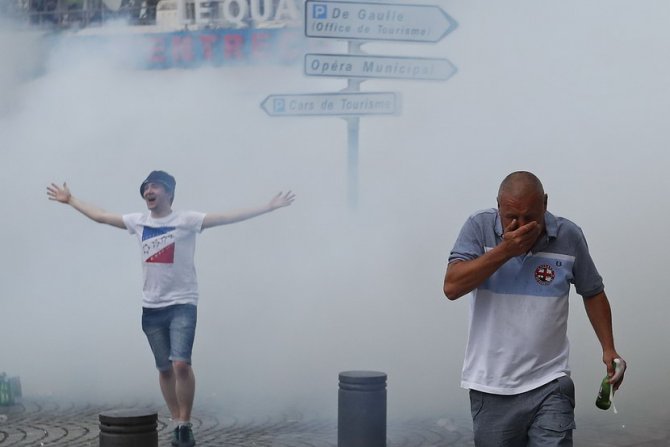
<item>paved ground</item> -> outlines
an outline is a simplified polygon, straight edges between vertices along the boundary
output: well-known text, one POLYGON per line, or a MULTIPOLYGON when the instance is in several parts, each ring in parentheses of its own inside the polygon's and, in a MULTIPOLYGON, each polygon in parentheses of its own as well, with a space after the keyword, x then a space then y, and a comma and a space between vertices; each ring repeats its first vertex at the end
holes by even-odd
MULTIPOLYGON (((305 415, 293 414, 281 417, 256 420, 221 417, 216 409, 200 407, 193 420, 195 434, 199 446, 252 447, 335 447, 337 443, 337 421, 311 419, 305 415)), ((100 413, 119 408, 93 405, 64 405, 43 401, 26 401, 12 407, 0 407, 0 414, 6 415, 6 420, 0 423, 0 446, 66 446, 71 447, 98 446, 98 418, 100 413)), ((422 420, 388 424, 389 447, 466 446, 472 445, 469 427, 461 426, 450 420, 422 420)), ((159 447, 169 447, 170 434, 165 415, 159 413, 159 447)), ((146 407, 151 413, 157 407, 146 407)), ((142 408, 136 404, 133 408, 142 408)), ((122 407, 129 408, 129 404, 122 407)))
MULTIPOLYGON (((337 447, 337 430, 336 421, 311 419, 305 415, 292 414, 282 417, 257 420, 220 417, 221 412, 215 408, 200 408, 194 420, 194 429, 199 446, 246 447, 337 447)), ((65 446, 69 447, 98 446, 98 417, 100 413, 114 409, 107 406, 65 404, 35 400, 8 407, 0 407, 0 446, 65 446)), ((470 420, 457 421, 452 419, 423 419, 404 421, 389 421, 387 431, 389 447, 420 447, 473 446, 470 420)), ((575 447, 670 447, 670 421, 658 421, 623 426, 614 424, 598 426, 582 422, 575 434, 575 447)), ((169 434, 164 415, 159 413, 159 447, 169 447, 169 434)))

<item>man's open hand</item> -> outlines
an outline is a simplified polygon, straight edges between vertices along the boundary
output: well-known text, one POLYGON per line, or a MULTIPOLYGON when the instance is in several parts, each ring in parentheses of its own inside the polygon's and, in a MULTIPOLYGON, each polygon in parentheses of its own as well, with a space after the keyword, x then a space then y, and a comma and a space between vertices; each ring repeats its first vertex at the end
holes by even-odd
POLYGON ((531 250, 542 230, 540 226, 537 222, 533 221, 519 227, 518 222, 515 218, 505 229, 503 236, 503 243, 505 243, 508 251, 513 257, 522 255, 531 250))
POLYGON ((57 184, 53 183, 49 186, 47 186, 47 195, 49 199, 63 203, 69 203, 72 196, 68 187, 66 183, 64 182, 62 187, 58 186, 57 184))

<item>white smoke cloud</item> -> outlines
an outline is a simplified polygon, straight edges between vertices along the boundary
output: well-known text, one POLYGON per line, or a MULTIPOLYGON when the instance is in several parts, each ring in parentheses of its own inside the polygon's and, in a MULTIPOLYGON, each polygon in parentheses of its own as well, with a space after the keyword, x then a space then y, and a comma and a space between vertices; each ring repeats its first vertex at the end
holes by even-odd
MULTIPOLYGON (((199 237, 196 259, 202 295, 194 356, 199 399, 218 399, 240 409, 305 408, 335 411, 338 371, 372 368, 388 372, 390 416, 418 412, 467 414, 467 394, 458 388, 467 324, 467 298, 450 304, 440 292, 447 255, 465 218, 476 209, 493 206, 499 181, 512 170, 529 169, 543 180, 552 212, 575 220, 584 229, 612 303, 617 347, 632 367, 616 403, 621 412, 659 413, 668 394, 647 385, 666 381, 670 367, 664 343, 668 336, 664 320, 669 308, 658 272, 662 271, 669 133, 664 122, 670 97, 664 53, 668 40, 666 3, 649 1, 630 7, 619 1, 604 10, 594 2, 474 2, 441 4, 461 25, 439 45, 369 44, 369 53, 446 57, 460 68, 449 82, 365 81, 363 90, 400 91, 404 97, 402 116, 361 118, 358 210, 347 206, 346 124, 338 118, 269 118, 259 106, 268 94, 337 91, 346 81, 303 77, 301 66, 263 66, 141 71, 129 64, 128 47, 105 46, 104 50, 54 42, 42 71, 21 67, 38 60, 35 40, 3 26, 0 108, 0 205, 5 211, 1 271, 3 369, 21 376, 27 394, 57 393, 88 399, 135 396, 160 399, 150 352, 140 328, 140 265, 135 241, 122 231, 93 224, 69 208, 46 201, 44 188, 50 181, 67 181, 77 197, 117 213, 143 210, 137 186, 151 169, 165 169, 177 177, 175 208, 220 211, 262 203, 280 190, 293 189, 299 196, 292 207, 236 225, 208 230, 199 237)), ((570 331, 578 413, 602 417, 592 405, 603 370, 598 344, 577 296, 572 296, 570 331)))

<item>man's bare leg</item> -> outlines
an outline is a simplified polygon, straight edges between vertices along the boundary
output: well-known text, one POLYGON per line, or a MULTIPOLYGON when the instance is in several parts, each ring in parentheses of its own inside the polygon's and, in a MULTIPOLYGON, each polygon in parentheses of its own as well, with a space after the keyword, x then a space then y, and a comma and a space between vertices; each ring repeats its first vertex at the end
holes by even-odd
POLYGON ((173 420, 179 420, 180 415, 180 411, 176 389, 176 375, 172 368, 164 371, 159 371, 159 381, 162 394, 167 405, 173 420))
POLYGON ((173 367, 176 378, 175 382, 176 396, 176 400, 178 404, 178 420, 184 422, 189 422, 190 420, 194 400, 195 388, 195 377, 191 366, 187 363, 179 361, 173 362, 173 367))

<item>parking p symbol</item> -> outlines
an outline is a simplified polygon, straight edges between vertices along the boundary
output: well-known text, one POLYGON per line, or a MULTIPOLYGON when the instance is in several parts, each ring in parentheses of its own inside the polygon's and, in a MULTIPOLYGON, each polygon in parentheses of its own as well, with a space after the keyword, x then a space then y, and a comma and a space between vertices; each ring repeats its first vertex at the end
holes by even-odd
POLYGON ((313 18, 316 19, 326 19, 327 17, 327 5, 325 4, 318 4, 318 3, 313 5, 313 18))
POLYGON ((273 100, 273 111, 276 113, 281 113, 285 112, 286 108, 285 107, 285 103, 284 99, 280 98, 278 98, 273 100))

